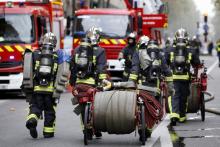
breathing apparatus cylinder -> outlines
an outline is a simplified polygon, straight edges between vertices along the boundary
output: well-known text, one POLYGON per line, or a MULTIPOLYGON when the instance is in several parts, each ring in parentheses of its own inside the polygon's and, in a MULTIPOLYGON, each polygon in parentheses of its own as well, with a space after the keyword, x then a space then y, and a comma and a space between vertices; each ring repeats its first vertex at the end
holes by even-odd
POLYGON ((185 67, 186 69, 187 56, 187 52, 186 43, 182 41, 178 41, 176 45, 175 51, 174 55, 175 53, 174 59, 175 67, 175 71, 177 74, 181 74, 186 70, 185 67))
POLYGON ((78 70, 77 75, 77 77, 83 79, 88 77, 92 74, 93 66, 92 59, 93 61, 93 50, 91 46, 92 45, 86 42, 83 42, 79 47, 79 52, 77 56, 76 62, 77 72, 78 70))
POLYGON ((161 71, 161 67, 159 66, 161 66, 161 62, 159 58, 159 49, 149 49, 148 52, 150 56, 152 61, 150 71, 150 78, 151 80, 158 79, 160 76, 161 71))
POLYGON ((39 83, 42 86, 48 86, 50 83, 52 79, 53 75, 53 68, 54 64, 53 55, 53 46, 48 45, 44 45, 43 47, 42 45, 41 51, 39 67, 38 69, 39 83))

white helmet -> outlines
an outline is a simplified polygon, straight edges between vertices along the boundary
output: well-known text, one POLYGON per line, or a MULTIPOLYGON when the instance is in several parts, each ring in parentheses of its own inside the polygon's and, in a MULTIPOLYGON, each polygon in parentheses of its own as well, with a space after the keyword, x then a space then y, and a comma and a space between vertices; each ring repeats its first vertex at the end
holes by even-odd
POLYGON ((150 39, 148 36, 143 35, 143 36, 140 37, 138 41, 137 46, 139 48, 146 48, 150 39))
POLYGON ((42 45, 50 45, 54 47, 55 48, 57 43, 57 39, 55 35, 53 33, 49 32, 45 34, 42 38, 42 45))

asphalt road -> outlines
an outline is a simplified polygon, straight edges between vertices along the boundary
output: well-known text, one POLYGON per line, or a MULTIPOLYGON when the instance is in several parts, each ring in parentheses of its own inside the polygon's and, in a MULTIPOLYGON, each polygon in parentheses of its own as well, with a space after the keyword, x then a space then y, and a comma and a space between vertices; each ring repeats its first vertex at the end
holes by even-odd
MULTIPOLYGON (((0 147, 58 147, 62 146, 67 147, 78 147, 83 146, 83 138, 81 129, 80 124, 79 117, 75 115, 72 111, 73 107, 70 101, 71 95, 70 93, 64 93, 62 97, 61 101, 57 109, 57 114, 56 133, 54 138, 50 139, 44 139, 42 133, 42 125, 43 121, 40 121, 38 127, 39 139, 33 139, 29 136, 29 132, 25 127, 25 118, 28 111, 28 105, 25 100, 16 96, 16 94, 4 95, 1 94, 0 107, 0 147)), ((162 129, 158 126, 157 130, 147 144, 149 146, 162 146, 172 140, 161 139, 161 133, 166 137, 173 139, 174 144, 189 146, 201 147, 209 145, 209 147, 218 147, 220 144, 219 140, 220 136, 220 117, 214 114, 206 113, 206 121, 202 122, 200 119, 200 115, 194 114, 190 114, 188 117, 189 120, 184 124, 180 124, 170 130, 171 137, 169 137, 168 131, 166 131, 167 127, 162 129), (173 129, 176 132, 172 132, 173 129)), ((130 146, 141 146, 138 140, 138 136, 135 137, 135 132, 128 135, 111 135, 104 133, 103 139, 95 139, 90 142, 88 146, 119 146, 123 147, 130 146)), ((215 100, 208 102, 206 106, 210 108, 214 108, 220 110, 220 100, 217 98, 220 96, 220 92, 218 86, 220 80, 219 73, 220 75, 220 70, 217 66, 209 73, 209 81, 208 90, 215 93, 215 100)), ((216 58, 207 56, 208 57, 202 57, 205 61, 207 67, 211 67, 211 66, 216 60, 216 58)), ((165 121, 169 122, 169 120, 165 120, 165 121)))

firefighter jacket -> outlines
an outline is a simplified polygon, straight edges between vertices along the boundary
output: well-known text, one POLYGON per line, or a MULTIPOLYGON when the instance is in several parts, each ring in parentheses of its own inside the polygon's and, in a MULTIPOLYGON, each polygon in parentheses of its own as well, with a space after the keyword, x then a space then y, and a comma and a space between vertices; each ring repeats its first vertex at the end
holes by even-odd
POLYGON ((121 53, 123 54, 123 58, 125 59, 125 71, 130 72, 130 71, 132 67, 132 58, 134 53, 136 49, 136 46, 132 46, 128 45, 122 49, 121 53))
POLYGON ((177 64, 176 59, 179 58, 179 55, 177 55, 175 49, 176 51, 176 45, 173 45, 171 49, 170 53, 168 57, 169 59, 169 63, 168 63, 173 73, 173 81, 181 81, 190 80, 190 67, 193 66, 191 67, 195 68, 200 66, 200 60, 198 55, 194 52, 193 51, 187 44, 186 48, 186 52, 184 54, 184 64, 181 65, 181 67, 177 64), (181 72, 178 72, 178 68, 179 69, 182 68, 181 72))
POLYGON ((219 40, 216 44, 216 50, 219 54, 220 52, 220 42, 219 40))
MULTIPOLYGON (((138 81, 138 83, 144 85, 146 84, 146 86, 153 86, 159 88, 160 80, 160 75, 156 75, 158 76, 157 79, 152 79, 151 76, 151 72, 153 68, 152 64, 153 62, 149 64, 149 66, 145 69, 142 68, 144 67, 140 64, 144 64, 141 61, 139 51, 136 51, 133 56, 132 61, 132 66, 131 73, 129 79, 131 80, 138 81)), ((168 82, 172 82, 172 73, 168 67, 166 63, 165 59, 160 53, 158 57, 157 56, 157 60, 159 67, 159 71, 161 75, 165 76, 165 80, 168 82)))
POLYGON ((92 49, 93 49, 92 56, 92 65, 91 74, 85 78, 79 78, 77 73, 79 72, 77 68, 76 63, 78 59, 80 52, 80 46, 78 46, 75 50, 71 60, 71 66, 70 68, 71 72, 70 81, 70 85, 74 86, 77 84, 84 84, 95 85, 101 82, 102 80, 107 78, 106 69, 106 57, 105 50, 102 48, 98 46, 93 46, 92 49))
POLYGON ((56 52, 53 52, 53 60, 52 75, 50 79, 50 82, 48 86, 41 86, 39 82, 40 80, 38 74, 38 69, 40 65, 40 63, 41 51, 38 49, 33 52, 33 62, 34 66, 33 64, 34 70, 33 68, 34 78, 33 76, 34 82, 34 92, 37 93, 53 93, 54 89, 54 86, 57 72, 58 68, 58 56, 56 52))

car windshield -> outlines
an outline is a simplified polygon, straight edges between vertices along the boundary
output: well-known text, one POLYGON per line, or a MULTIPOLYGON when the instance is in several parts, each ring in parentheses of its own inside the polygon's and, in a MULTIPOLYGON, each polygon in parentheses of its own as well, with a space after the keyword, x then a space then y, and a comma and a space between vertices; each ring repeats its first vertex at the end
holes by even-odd
POLYGON ((94 27, 92 26, 98 27, 102 29, 102 34, 100 34, 104 37, 115 38, 123 38, 127 36, 131 31, 132 29, 131 20, 128 15, 80 15, 82 16, 78 16, 76 20, 76 28, 74 34, 75 37, 83 37, 85 36, 85 32, 89 30, 89 28, 94 27))
POLYGON ((34 36, 33 17, 33 16, 25 14, 0 14, 0 43, 29 43, 33 42, 35 37, 34 36))

